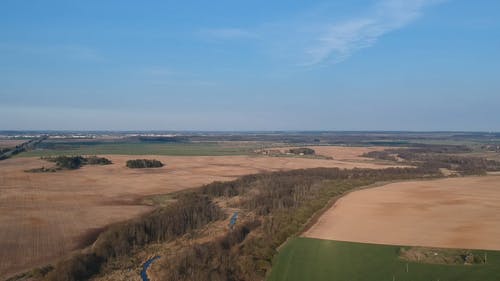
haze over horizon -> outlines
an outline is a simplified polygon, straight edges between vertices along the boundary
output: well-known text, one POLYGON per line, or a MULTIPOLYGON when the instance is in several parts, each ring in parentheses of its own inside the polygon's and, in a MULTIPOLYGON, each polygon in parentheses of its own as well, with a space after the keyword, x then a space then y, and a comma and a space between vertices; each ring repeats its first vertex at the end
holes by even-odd
POLYGON ((499 1, 431 0, 361 0, 332 3, 325 1, 257 1, 246 3, 231 1, 151 1, 146 4, 129 1, 51 1, 51 6, 42 1, 1 1, 0 6, 0 130, 193 130, 216 131, 309 130, 464 131, 500 131, 500 78, 500 34, 499 1))

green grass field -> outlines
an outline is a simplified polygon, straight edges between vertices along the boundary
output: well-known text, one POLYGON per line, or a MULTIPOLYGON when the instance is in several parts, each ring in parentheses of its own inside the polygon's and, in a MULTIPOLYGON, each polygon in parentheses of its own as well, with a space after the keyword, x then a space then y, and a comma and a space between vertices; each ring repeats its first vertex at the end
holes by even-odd
POLYGON ((17 157, 33 157, 63 155, 92 155, 113 154, 136 155, 161 155, 184 156, 212 156, 235 155, 246 155, 251 154, 253 150, 258 147, 254 144, 239 144, 207 143, 156 143, 134 142, 123 142, 113 143, 109 142, 81 143, 76 142, 56 143, 45 142, 40 145, 38 149, 22 153, 17 157))
MULTIPOLYGON (((305 238, 295 238, 287 243, 280 251, 274 262, 268 281, 329 281, 333 280, 346 281, 439 281, 500 281, 500 252, 487 251, 488 263, 478 265, 443 265, 409 262, 399 259, 398 254, 400 247, 394 246, 379 245, 333 241, 305 238), (408 272, 405 271, 408 263, 408 272)), ((482 255, 486 251, 478 251, 482 255)))

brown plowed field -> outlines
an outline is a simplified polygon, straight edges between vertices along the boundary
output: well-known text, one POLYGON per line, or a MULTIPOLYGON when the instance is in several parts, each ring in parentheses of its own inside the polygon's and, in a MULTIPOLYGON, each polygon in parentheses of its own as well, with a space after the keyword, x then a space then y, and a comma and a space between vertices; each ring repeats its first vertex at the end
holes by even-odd
MULTIPOLYGON (((161 194, 199 186, 217 180, 230 180, 242 175, 266 171, 282 170, 317 167, 332 167, 351 168, 355 167, 374 168, 385 167, 364 160, 359 162, 342 160, 345 154, 349 154, 345 148, 339 148, 334 160, 270 157, 228 156, 206 157, 137 156, 107 155, 115 164, 106 166, 86 166, 78 170, 49 173, 25 173, 27 169, 51 166, 51 163, 34 158, 13 158, 0 162, 0 278, 37 266, 52 262, 63 255, 80 246, 82 241, 88 234, 113 222, 128 219, 148 211, 152 208, 139 203, 144 196, 155 194, 161 194), (130 169, 125 167, 126 160, 137 158, 158 159, 167 165, 163 168, 151 169, 130 169)), ((359 154, 365 152, 365 148, 351 148, 359 154)), ((334 153, 335 148, 331 148, 329 153, 334 153)))
POLYGON ((428 181, 419 181, 394 183, 379 187, 357 191, 349 194, 337 201, 335 205, 325 212, 311 228, 303 234, 307 237, 335 240, 384 244, 434 247, 500 250, 500 176, 452 178, 428 181))

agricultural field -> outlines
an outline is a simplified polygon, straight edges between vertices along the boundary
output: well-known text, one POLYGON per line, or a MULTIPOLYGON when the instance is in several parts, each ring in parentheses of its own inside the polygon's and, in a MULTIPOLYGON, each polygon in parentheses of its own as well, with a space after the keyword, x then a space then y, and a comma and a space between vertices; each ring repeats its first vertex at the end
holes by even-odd
POLYGON ((99 141, 46 141, 38 146, 38 149, 27 152, 20 155, 22 157, 33 157, 63 155, 86 155, 107 154, 130 155, 161 155, 184 156, 214 156, 237 155, 249 155, 258 145, 252 142, 250 143, 241 142, 233 143, 220 143, 216 142, 204 143, 177 143, 155 142, 121 142, 99 141))
POLYGON ((364 168, 379 168, 388 167, 361 157, 358 162, 352 160, 352 154, 362 155, 367 148, 340 148, 332 147, 329 151, 336 156, 334 160, 294 158, 243 156, 181 156, 145 155, 133 156, 110 154, 103 156, 111 160, 114 164, 102 166, 84 166, 77 170, 63 170, 51 173, 27 173, 26 170, 49 166, 53 164, 35 157, 25 157, 30 152, 0 162, 0 241, 0 277, 5 277, 30 268, 53 262, 65 254, 89 244, 100 230, 111 223, 132 218, 148 212, 155 208, 154 204, 161 204, 155 196, 192 188, 214 181, 225 181, 234 179, 243 175, 269 171, 275 171, 317 167, 364 168), (138 158, 147 158, 156 159, 164 163, 164 167, 152 169, 130 169, 125 166, 126 161, 138 158))
POLYGON ((288 242, 280 249, 268 281, 289 280, 331 280, 332 276, 339 280, 402 280, 406 281, 431 280, 451 281, 500 280, 500 244, 497 238, 500 237, 500 177, 494 175, 482 176, 399 182, 352 192, 339 199, 316 220, 314 224, 299 237, 288 242), (477 263, 465 264, 468 255, 473 256, 477 263), (448 263, 452 258, 446 257, 446 253, 455 253, 454 263, 448 263))
POLYGON ((500 223, 500 176, 489 176, 449 178, 429 181, 413 181, 393 183, 384 186, 352 192, 339 200, 319 218, 315 224, 304 233, 304 237, 367 243, 432 247, 500 250, 500 223))
MULTIPOLYGON (((369 162, 373 163, 375 160, 368 158, 362 156, 362 155, 369 152, 377 151, 381 151, 388 148, 380 146, 358 147, 337 146, 305 146, 306 148, 313 149, 315 153, 314 155, 325 158, 330 158, 334 160, 340 160, 348 162, 350 161, 359 163, 360 162, 369 162)), ((278 151, 283 154, 287 153, 292 147, 277 147, 271 149, 278 151)), ((377 161, 378 164, 381 161, 377 161)))
POLYGON ((21 144, 25 142, 26 142, 26 140, 14 139, 0 139, 0 149, 3 148, 11 148, 21 144))
POLYGON ((500 252, 492 251, 472 251, 479 256, 487 255, 487 262, 483 264, 432 264, 420 262, 410 262, 401 258, 400 254, 402 247, 393 245, 381 245, 347 242, 299 237, 291 240, 283 246, 275 259, 275 263, 267 281, 301 281, 305 280, 314 281, 340 280, 359 281, 381 281, 385 280, 404 281, 493 281, 500 280, 500 252))
POLYGON ((463 156, 482 157, 491 160, 500 161, 500 152, 486 151, 475 151, 473 152, 462 154, 463 156))

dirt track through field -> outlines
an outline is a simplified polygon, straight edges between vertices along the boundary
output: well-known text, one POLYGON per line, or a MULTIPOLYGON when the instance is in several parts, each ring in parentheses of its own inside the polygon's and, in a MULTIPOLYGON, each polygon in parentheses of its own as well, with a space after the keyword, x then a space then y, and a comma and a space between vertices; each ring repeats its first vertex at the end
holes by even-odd
POLYGON ((327 150, 335 156, 335 160, 269 157, 229 156, 205 157, 137 156, 107 155, 115 164, 106 166, 86 166, 78 170, 49 173, 27 173, 23 171, 44 166, 49 167, 52 163, 33 158, 14 158, 0 162, 0 278, 37 266, 43 265, 56 260, 73 249, 78 248, 88 234, 113 222, 129 219, 152 209, 150 206, 140 204, 141 199, 146 195, 162 194, 199 186, 217 180, 221 181, 230 180, 243 175, 265 171, 271 171, 318 167, 363 168, 384 168, 364 157, 355 156, 365 152, 366 148, 354 148, 350 149, 332 147, 327 150), (125 167, 126 160, 137 158, 158 159, 167 165, 163 168, 153 169, 130 169, 125 167))
POLYGON ((500 176, 486 176, 482 177, 453 178, 428 181, 421 181, 394 183, 379 187, 357 191, 349 194, 339 200, 318 219, 317 223, 303 234, 307 237, 334 240, 382 244, 436 247, 500 250, 500 176))

